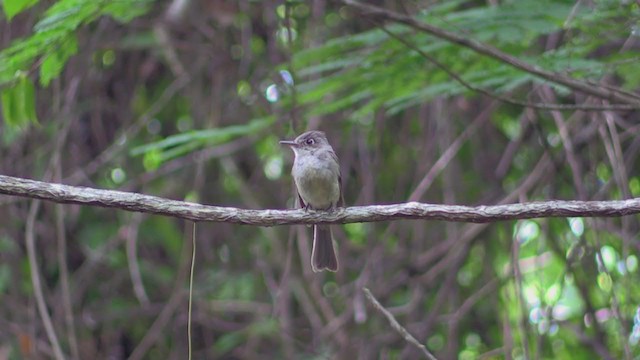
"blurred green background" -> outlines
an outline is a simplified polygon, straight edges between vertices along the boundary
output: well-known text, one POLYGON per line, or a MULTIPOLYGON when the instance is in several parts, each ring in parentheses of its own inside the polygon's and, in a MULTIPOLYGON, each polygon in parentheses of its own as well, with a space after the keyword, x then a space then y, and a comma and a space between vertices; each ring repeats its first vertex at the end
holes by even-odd
MULTIPOLYGON (((324 130, 340 158, 347 205, 387 204, 411 200, 447 204, 486 205, 554 199, 613 200, 635 197, 640 193, 638 111, 554 111, 499 101, 496 95, 534 104, 606 106, 609 102, 542 79, 454 43, 361 12, 339 1, 107 0, 0 0, 0 107, 0 174, 67 184, 130 191, 207 204, 257 209, 294 207, 294 190, 289 173, 293 155, 277 143, 311 128, 324 130)), ((422 355, 391 328, 384 317, 369 305, 361 289, 365 286, 438 359, 637 359, 640 355, 639 225, 636 216, 617 218, 536 219, 485 224, 401 221, 335 226, 341 269, 337 274, 310 272, 311 229, 301 226, 265 228, 218 223, 198 223, 193 302, 193 355, 195 359, 415 359, 422 355)), ((192 223, 171 218, 77 205, 57 205, 4 196, 0 197, 0 359, 54 358, 56 342, 67 359, 186 359, 187 349, 187 312, 192 223), (54 330, 47 332, 37 307, 33 277, 36 271, 54 330), (28 259, 30 236, 35 256, 28 259)), ((467 1, 375 1, 370 3, 484 44, 540 68, 640 98, 640 7, 635 1, 467 1)))

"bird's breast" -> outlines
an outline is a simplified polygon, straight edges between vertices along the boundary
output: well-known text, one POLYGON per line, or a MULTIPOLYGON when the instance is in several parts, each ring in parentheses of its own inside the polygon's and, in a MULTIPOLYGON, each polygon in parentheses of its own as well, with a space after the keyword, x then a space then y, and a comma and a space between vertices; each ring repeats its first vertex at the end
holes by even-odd
POLYGON ((339 186, 337 164, 333 169, 331 164, 325 164, 319 161, 299 161, 299 158, 294 164, 292 172, 298 191, 304 202, 314 209, 328 209, 336 205, 340 196, 340 190, 339 186))

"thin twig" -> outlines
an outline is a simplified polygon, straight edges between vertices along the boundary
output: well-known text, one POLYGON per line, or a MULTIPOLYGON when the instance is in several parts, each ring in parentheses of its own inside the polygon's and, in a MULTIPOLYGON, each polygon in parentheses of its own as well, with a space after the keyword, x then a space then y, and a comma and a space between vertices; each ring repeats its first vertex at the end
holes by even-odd
POLYGON ((572 110, 595 111, 630 110, 635 106, 624 104, 601 105, 589 104, 581 104, 577 105, 552 103, 536 103, 519 100, 490 91, 484 88, 478 87, 466 81, 443 63, 438 60, 407 40, 406 38, 394 33, 383 26, 379 25, 380 29, 387 34, 419 54, 440 69, 446 73, 462 86, 471 91, 480 93, 486 96, 509 104, 531 108, 546 110, 572 110))
POLYGON ((403 24, 420 31, 470 49, 476 52, 551 82, 566 86, 574 90, 600 98, 629 105, 633 108, 640 108, 640 100, 614 88, 607 88, 576 79, 566 75, 547 71, 538 66, 530 64, 487 44, 475 40, 467 36, 457 34, 418 20, 413 17, 404 15, 379 7, 352 0, 341 0, 347 5, 359 10, 369 16, 373 16, 379 19, 403 24))
MULTIPOLYGON (((583 181, 583 173, 581 165, 576 155, 575 146, 566 121, 562 113, 558 111, 551 111, 551 115, 558 129, 558 133, 560 136, 566 156, 566 159, 569 165, 578 197, 582 200, 586 198, 586 193, 583 181)), ((539 91, 542 99, 551 101, 556 98, 552 90, 549 86, 543 86, 539 91)))
POLYGON ((53 350, 56 360, 65 360, 64 356, 50 316, 47 307, 44 297, 42 288, 42 284, 40 280, 40 274, 36 256, 34 228, 37 215, 41 202, 37 200, 32 202, 26 224, 25 236, 27 252, 30 268, 31 278, 33 286, 34 295, 41 318, 48 338, 53 350))
POLYGON ((146 306, 150 303, 149 298, 146 292, 143 282, 138 261, 137 247, 139 228, 142 221, 142 216, 138 213, 133 216, 129 224, 125 228, 124 234, 126 251, 127 262, 130 276, 135 296, 141 304, 146 306))
POLYGON ((464 130, 460 135, 454 139, 433 165, 413 191, 409 197, 409 201, 418 201, 430 187, 437 177, 448 165, 462 147, 476 132, 479 127, 485 124, 490 117, 491 112, 494 108, 494 104, 491 104, 474 119, 464 130))
MULTIPOLYGON (((164 329, 168 323, 172 320, 174 315, 185 295, 183 291, 183 286, 189 275, 190 261, 192 257, 191 242, 184 240, 177 273, 174 281, 172 294, 165 303, 160 313, 142 339, 136 346, 128 359, 131 360, 138 360, 142 359, 163 334, 164 329)), ((188 231, 185 224, 185 238, 188 231)))
POLYGON ((192 235, 192 251, 190 272, 188 306, 188 322, 187 326, 188 330, 188 359, 191 360, 192 358, 192 343, 193 339, 192 334, 192 311, 193 289, 194 273, 195 267, 196 245, 196 224, 197 223, 193 222, 192 235))
POLYGON ((396 331, 409 343, 414 346, 418 349, 424 354, 426 358, 432 360, 436 360, 435 356, 429 352, 429 350, 409 333, 405 328, 400 325, 393 315, 382 306, 373 295, 368 288, 364 287, 363 290, 367 299, 369 300, 374 307, 386 317, 390 324, 392 328, 396 331))
MULTIPOLYGON (((620 311, 620 302, 615 290, 610 291, 611 301, 611 307, 614 318, 618 321, 622 335, 621 338, 622 346, 624 350, 625 360, 629 360, 633 358, 627 339, 629 339, 629 331, 626 324, 626 321, 620 311)), ((602 272, 606 274, 611 279, 611 275, 606 267, 602 252, 602 242, 601 244, 598 234, 594 235, 596 246, 596 252, 595 252, 597 261, 601 264, 602 272)))
POLYGON ((511 260, 514 278, 514 282, 516 302, 520 309, 520 316, 518 320, 518 326, 520 331, 522 346, 523 356, 525 360, 529 360, 530 353, 528 337, 529 337, 528 330, 528 314, 523 291, 523 286, 522 273, 520 269, 519 254, 521 239, 517 235, 512 243, 511 260))
POLYGON ((80 359, 77 336, 76 336, 74 315, 71 300, 71 294, 69 282, 69 271, 67 261, 67 242, 66 229, 64 220, 65 216, 65 209, 63 205, 56 205, 55 210, 55 217, 56 235, 58 243, 58 248, 57 255, 59 265, 61 289, 62 303, 64 311, 64 316, 68 334, 69 347, 72 359, 80 359))
MULTIPOLYGON (((67 237, 65 221, 66 213, 65 207, 61 205, 57 205, 54 209, 57 244, 57 256, 60 275, 60 287, 64 317, 67 329, 67 335, 71 357, 74 360, 80 359, 78 342, 75 327, 74 313, 71 298, 71 288, 69 278, 69 270, 67 254, 67 237)), ((62 153, 72 125, 77 118, 73 113, 72 110, 76 104, 76 97, 81 80, 79 75, 72 79, 65 95, 65 103, 61 113, 64 118, 61 130, 56 137, 53 152, 49 166, 53 172, 54 180, 58 181, 62 179, 62 153)))
POLYGON ((76 171, 66 178, 65 181, 77 183, 83 179, 90 176, 99 170, 102 166, 115 158, 125 147, 127 138, 132 138, 144 128, 169 102, 183 87, 189 83, 190 77, 186 75, 177 78, 169 85, 152 105, 132 124, 119 136, 117 141, 115 141, 99 155, 84 167, 76 171))

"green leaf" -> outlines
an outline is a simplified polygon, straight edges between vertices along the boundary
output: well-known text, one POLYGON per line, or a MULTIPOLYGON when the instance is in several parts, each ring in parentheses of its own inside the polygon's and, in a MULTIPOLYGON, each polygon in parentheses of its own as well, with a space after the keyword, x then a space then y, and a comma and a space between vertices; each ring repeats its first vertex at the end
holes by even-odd
MULTIPOLYGON (((79 27, 89 24, 104 15, 111 16, 122 22, 128 21, 148 11, 151 0, 120 0, 116 1, 106 0, 97 1, 93 0, 58 0, 45 11, 43 17, 34 27, 34 33, 30 36, 23 39, 17 39, 8 47, 0 51, 0 85, 4 85, 14 80, 14 75, 17 70, 31 68, 35 59, 42 58, 44 69, 40 69, 40 83, 45 86, 53 79, 59 75, 69 57, 76 53, 78 46, 75 33, 79 27)), ((10 6, 13 10, 20 4, 24 4, 26 0, 0 0, 5 7, 10 6)), ((29 3, 34 3, 38 0, 28 0, 29 3)))
POLYGON ((1 265, 0 266, 0 297, 1 299, 2 295, 8 288, 11 283, 12 276, 12 272, 10 267, 9 264, 3 264, 1 265))
POLYGON ((4 12, 6 16, 9 21, 15 16, 21 12, 36 4, 37 4, 38 0, 2 0, 2 5, 4 12))
POLYGON ((13 87, 4 89, 0 95, 3 111, 3 116, 7 125, 16 128, 25 128, 30 123, 37 123, 37 117, 35 109, 35 86, 29 77, 22 73, 18 75, 17 83, 13 87))
POLYGON ((108 4, 102 10, 105 14, 109 15, 119 22, 124 23, 129 22, 135 18, 144 14, 149 10, 151 4, 151 0, 135 0, 131 1, 115 1, 108 4))
POLYGON ((265 337, 274 335, 278 333, 279 326, 277 320, 273 318, 266 318, 262 320, 252 323, 247 329, 248 334, 252 336, 265 337))
POLYGON ((17 124, 17 116, 15 96, 15 87, 3 89, 0 95, 2 108, 2 112, 4 121, 8 126, 13 127, 17 124))
POLYGON ((255 119, 246 124, 240 125, 234 125, 222 128, 209 129, 205 130, 191 131, 171 136, 157 142, 147 144, 134 148, 129 152, 133 156, 137 156, 152 151, 163 151, 164 153, 161 159, 166 160, 172 157, 178 156, 204 145, 211 145, 226 142, 236 137, 253 134, 257 133, 268 126, 274 121, 274 117, 270 117, 255 119))
POLYGON ((57 78, 63 69, 68 59, 78 51, 78 45, 75 35, 70 35, 68 39, 61 44, 60 48, 46 55, 40 68, 40 84, 44 87, 48 86, 52 79, 57 78))
POLYGON ((78 24, 78 18, 76 15, 80 14, 83 7, 77 6, 75 7, 58 12, 53 12, 47 11, 51 14, 35 24, 34 29, 35 32, 44 32, 52 29, 58 27, 64 27, 72 31, 78 24))
POLYGON ((18 88, 19 89, 20 109, 21 108, 25 126, 29 122, 37 124, 38 122, 36 113, 35 102, 35 87, 32 81, 28 76, 25 75, 21 77, 18 88))
POLYGON ((157 169, 162 163, 162 155, 160 151, 158 150, 150 150, 144 154, 143 161, 143 165, 146 171, 152 171, 157 169))
POLYGON ((216 353, 220 355, 224 354, 235 348, 239 346, 244 342, 246 337, 243 332, 229 332, 219 337, 214 344, 213 347, 216 353))

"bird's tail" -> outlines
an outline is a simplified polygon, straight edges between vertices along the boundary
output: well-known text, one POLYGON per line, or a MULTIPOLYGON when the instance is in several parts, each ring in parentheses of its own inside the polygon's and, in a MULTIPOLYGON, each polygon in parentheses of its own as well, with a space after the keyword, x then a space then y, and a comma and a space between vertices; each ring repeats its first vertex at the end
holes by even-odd
POLYGON ((331 228, 329 225, 314 225, 314 237, 312 253, 312 268, 314 272, 319 272, 325 270, 333 271, 334 272, 338 270, 338 263, 333 243, 331 228))

